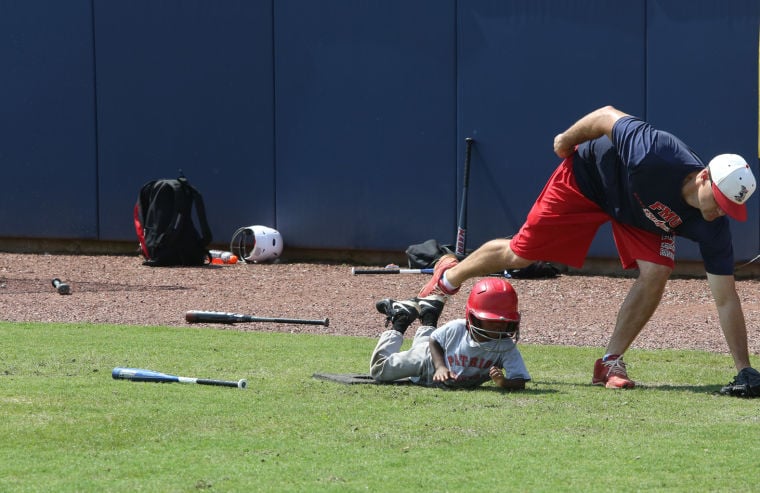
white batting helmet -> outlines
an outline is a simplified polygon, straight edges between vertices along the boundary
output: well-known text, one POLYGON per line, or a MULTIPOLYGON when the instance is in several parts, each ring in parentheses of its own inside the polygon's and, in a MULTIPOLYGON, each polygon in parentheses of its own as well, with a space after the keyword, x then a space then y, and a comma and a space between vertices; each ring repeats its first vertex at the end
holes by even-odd
POLYGON ((273 261, 281 255, 283 248, 283 243, 281 234, 277 230, 264 226, 256 225, 239 228, 233 235, 230 245, 230 251, 247 262, 250 263, 260 263, 273 261))

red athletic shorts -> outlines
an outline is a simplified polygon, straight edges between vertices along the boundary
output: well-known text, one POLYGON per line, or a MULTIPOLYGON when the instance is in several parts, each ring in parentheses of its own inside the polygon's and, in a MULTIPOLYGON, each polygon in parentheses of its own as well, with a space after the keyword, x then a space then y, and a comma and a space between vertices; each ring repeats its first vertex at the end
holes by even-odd
POLYGON ((526 222, 512 239, 510 245, 513 252, 524 259, 552 261, 578 268, 582 266, 597 230, 603 224, 610 220, 617 250, 624 269, 637 268, 636 260, 643 260, 673 268, 675 250, 674 237, 669 234, 655 234, 617 221, 580 192, 572 172, 572 158, 567 158, 556 169, 528 214, 526 222))

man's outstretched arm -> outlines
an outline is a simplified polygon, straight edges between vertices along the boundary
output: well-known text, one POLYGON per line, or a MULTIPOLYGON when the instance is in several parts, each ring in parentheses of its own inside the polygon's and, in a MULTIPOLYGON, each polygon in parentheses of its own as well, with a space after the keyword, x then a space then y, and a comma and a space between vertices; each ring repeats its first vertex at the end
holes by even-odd
POLYGON ((556 136, 554 140, 554 151, 561 158, 567 158, 573 154, 575 146, 582 143, 605 135, 611 139, 612 128, 617 120, 628 115, 611 106, 605 106, 590 113, 580 119, 564 132, 556 136))

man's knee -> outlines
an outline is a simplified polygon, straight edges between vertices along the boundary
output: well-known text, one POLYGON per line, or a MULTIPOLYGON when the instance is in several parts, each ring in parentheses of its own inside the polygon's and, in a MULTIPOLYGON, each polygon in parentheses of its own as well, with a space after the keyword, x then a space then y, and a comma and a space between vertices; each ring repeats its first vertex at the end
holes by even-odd
POLYGON ((514 252, 511 247, 511 239, 505 239, 501 240, 494 240, 502 242, 501 244, 503 260, 503 264, 511 267, 508 268, 517 269, 524 268, 532 264, 535 261, 521 257, 514 252))
POLYGON ((647 284, 647 285, 664 287, 670 277, 673 270, 672 268, 668 266, 645 261, 638 261, 639 271, 638 282, 647 284))
POLYGON ((507 268, 522 268, 530 265, 533 261, 520 257, 511 249, 511 238, 499 238, 486 241, 477 251, 488 255, 492 262, 494 261, 507 268))

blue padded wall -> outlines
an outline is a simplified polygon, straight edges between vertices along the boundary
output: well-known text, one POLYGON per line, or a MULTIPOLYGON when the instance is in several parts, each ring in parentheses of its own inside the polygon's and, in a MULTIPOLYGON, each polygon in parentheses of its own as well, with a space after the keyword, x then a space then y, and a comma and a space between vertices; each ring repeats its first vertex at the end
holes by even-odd
POLYGON ((98 238, 97 224, 94 91, 93 82, 93 44, 90 0, 27 0, 23 2, 0 2, 0 29, 4 42, 0 44, 0 60, 4 72, 0 79, 0 106, 2 113, 0 120, 0 165, 3 171, 3 189, 0 195, 0 236, 50 238, 98 238))
MULTIPOLYGON (((758 25, 760 21, 760 3, 756 0, 737 0, 729 2, 718 2, 711 0, 650 0, 648 4, 647 27, 647 119, 681 137, 707 163, 715 154, 736 152, 748 160, 758 178, 757 146, 758 130, 758 25)), ((754 197, 748 202, 749 216, 747 223, 731 221, 736 260, 750 260, 760 249, 760 197, 754 197)), ((677 259, 701 259, 695 243, 680 239, 677 244, 677 259)))
MULTIPOLYGON (((758 176, 758 0, 638 0, 634 2, 530 0, 262 0, 258 1, 152 0, 30 0, 0 3, 0 28, 8 41, 0 46, 5 75, 0 80, 0 99, 4 112, 0 153, 6 187, 0 197, 0 236, 116 240, 134 240, 131 212, 140 186, 150 179, 176 176, 180 167, 204 195, 216 243, 226 243, 236 227, 253 224, 273 225, 283 233, 287 247, 356 250, 399 250, 429 238, 454 242, 462 174, 464 137, 475 137, 470 186, 468 245, 471 250, 491 238, 515 233, 558 160, 552 150, 553 137, 594 108, 610 103, 680 136, 706 159, 719 152, 739 152, 749 160, 758 176)), ((752 198, 748 223, 733 225, 737 260, 752 258, 760 249, 760 198, 752 198)), ((591 257, 617 256, 607 226, 592 245, 591 257)), ((695 245, 680 244, 678 259, 698 259, 695 245)))
POLYGON ((135 237, 131 219, 131 211, 141 184, 153 178, 176 178, 179 167, 204 196, 209 220, 215 241, 228 242, 235 229, 246 224, 274 224, 274 177, 271 1, 228 0, 222 3, 203 0, 135 1, 95 0, 95 6, 100 190, 102 239, 129 239, 135 237))
MULTIPOLYGON (((517 1, 485 0, 476 2, 459 2, 460 32, 459 61, 459 127, 461 137, 472 136, 476 140, 471 168, 468 248, 475 248, 487 239, 509 235, 517 231, 547 179, 561 161, 553 151, 553 138, 588 112, 609 103, 629 112, 641 112, 644 106, 645 53, 644 49, 645 11, 643 2, 611 2, 604 0, 561 2, 549 0, 523 0, 517 1)), ((614 251, 610 234, 598 234, 591 254, 614 251)))
POLYGON ((405 249, 408 245, 451 231, 455 228, 455 122, 456 114, 455 17, 454 0, 390 0, 365 2, 284 0, 275 2, 275 67, 277 178, 277 226, 288 246, 353 249, 405 249))

